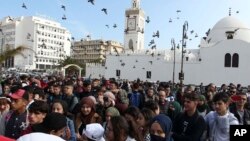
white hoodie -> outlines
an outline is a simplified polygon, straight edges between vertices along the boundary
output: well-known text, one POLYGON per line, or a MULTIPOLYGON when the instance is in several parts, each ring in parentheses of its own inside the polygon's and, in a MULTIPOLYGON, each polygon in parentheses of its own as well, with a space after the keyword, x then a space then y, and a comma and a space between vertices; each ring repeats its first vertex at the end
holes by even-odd
POLYGON ((209 127, 209 140, 212 141, 229 141, 230 135, 229 136, 229 131, 230 125, 238 125, 239 123, 237 119, 232 113, 228 112, 225 115, 221 116, 220 116, 216 113, 218 112, 212 111, 205 116, 205 120, 207 124, 209 127))

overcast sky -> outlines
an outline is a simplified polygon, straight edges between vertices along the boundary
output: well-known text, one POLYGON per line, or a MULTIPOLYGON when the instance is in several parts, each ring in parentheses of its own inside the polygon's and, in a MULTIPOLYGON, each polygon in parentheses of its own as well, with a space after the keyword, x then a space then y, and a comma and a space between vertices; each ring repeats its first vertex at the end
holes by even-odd
MULTIPOLYGON (((0 14, 0 18, 7 16, 17 17, 22 16, 36 16, 41 15, 49 17, 55 21, 59 22, 71 32, 73 37, 77 39, 85 38, 89 33, 93 39, 113 40, 121 42, 123 45, 124 37, 124 32, 125 10, 131 7, 131 0, 95 0, 95 5, 93 5, 86 0, 2 0, 1 3, 0 14), (106 16, 101 9, 106 7, 108 13, 106 16), (68 20, 62 20, 61 18, 65 14, 68 20), (61 7, 61 5, 65 5, 66 9, 65 12, 61 7), (117 28, 112 28, 112 24, 117 24, 117 28), (27 9, 21 7, 24 2, 27 8, 27 9), (110 25, 110 28, 105 27, 106 24, 110 25)), ((145 31, 145 49, 149 48, 148 44, 152 38, 152 33, 158 30, 160 31, 160 38, 155 40, 158 49, 167 49, 171 48, 171 38, 175 39, 177 44, 181 40, 182 30, 182 26, 186 20, 188 21, 189 27, 189 32, 194 29, 194 33, 189 35, 190 40, 187 43, 187 48, 197 48, 201 37, 205 36, 205 32, 210 28, 211 28, 221 19, 229 15, 229 8, 231 7, 232 16, 236 17, 248 25, 250 25, 249 11, 250 0, 141 0, 141 7, 147 15, 151 19, 150 23, 146 24, 145 31), (172 19, 172 23, 168 23, 170 18, 172 19), (195 38, 195 33, 197 33, 199 37, 195 38), (179 10, 182 12, 175 12, 179 10)))

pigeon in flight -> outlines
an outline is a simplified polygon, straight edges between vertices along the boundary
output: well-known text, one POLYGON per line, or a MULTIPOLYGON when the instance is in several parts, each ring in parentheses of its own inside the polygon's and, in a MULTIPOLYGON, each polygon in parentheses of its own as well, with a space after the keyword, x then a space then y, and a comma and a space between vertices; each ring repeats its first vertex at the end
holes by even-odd
POLYGON ((150 46, 155 43, 154 39, 152 39, 149 43, 148 47, 149 46, 150 46))
POLYGON ((11 21, 13 21, 13 17, 12 19, 9 15, 8 18, 8 20, 11 21))
POLYGON ((91 35, 89 34, 85 37, 90 38, 91 38, 91 35))
POLYGON ((145 20, 148 24, 150 21, 149 16, 147 16, 147 19, 145 20))
POLYGON ((191 30, 190 33, 193 34, 194 32, 194 30, 191 30))
POLYGON ((157 30, 157 32, 153 34, 153 37, 158 37, 159 39, 160 33, 159 35, 159 30, 157 30))
POLYGON ((195 38, 199 37, 198 36, 197 32, 195 35, 195 38))
POLYGON ((155 45, 151 46, 152 51, 154 49, 156 49, 156 45, 155 45))
POLYGON ((170 23, 172 23, 172 19, 170 17, 169 22, 170 23))
POLYGON ((90 2, 93 6, 94 4, 94 0, 88 0, 88 2, 90 2))
POLYGON ((63 14, 62 20, 66 20, 67 19, 65 14, 64 16, 63 14))
POLYGON ((179 13, 182 11, 180 10, 175 11, 178 13, 179 13))
POLYGON ((109 25, 106 24, 105 26, 108 28, 109 28, 109 25))
POLYGON ((101 11, 103 11, 107 16, 107 9, 106 8, 102 8, 101 11))
POLYGON ((61 5, 61 7, 65 12, 66 10, 66 9, 65 5, 61 5))
POLYGON ((116 28, 118 26, 115 24, 114 23, 113 28, 116 28))
POLYGON ((22 8, 27 9, 26 5, 24 4, 26 3, 23 3, 22 8))

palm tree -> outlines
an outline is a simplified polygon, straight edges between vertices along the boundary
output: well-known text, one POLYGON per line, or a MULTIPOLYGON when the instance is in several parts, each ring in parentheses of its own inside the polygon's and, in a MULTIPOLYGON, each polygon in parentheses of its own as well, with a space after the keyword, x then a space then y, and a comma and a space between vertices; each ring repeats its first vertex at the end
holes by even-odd
POLYGON ((8 48, 4 51, 0 53, 0 63, 1 63, 7 59, 8 58, 14 56, 18 54, 24 55, 22 52, 27 49, 31 49, 30 48, 23 46, 19 46, 16 48, 12 49, 8 49, 8 48))
POLYGON ((30 48, 23 46, 18 46, 17 48, 11 49, 7 46, 5 51, 1 52, 0 53, 0 82, 2 79, 2 64, 7 58, 12 57, 16 55, 20 54, 24 56, 24 54, 22 52, 27 49, 31 49, 30 48))

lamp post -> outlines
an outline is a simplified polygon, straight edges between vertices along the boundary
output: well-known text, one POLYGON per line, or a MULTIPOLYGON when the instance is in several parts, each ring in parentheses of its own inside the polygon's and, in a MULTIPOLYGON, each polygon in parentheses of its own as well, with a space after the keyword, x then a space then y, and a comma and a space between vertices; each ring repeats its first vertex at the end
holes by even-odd
MULTIPOLYGON (((2 54, 3 50, 4 40, 4 34, 1 28, 0 27, 0 31, 2 35, 1 42, 1 50, 0 54, 2 54)), ((0 81, 2 81, 2 62, 0 62, 0 81)))
POLYGON ((186 46, 186 40, 188 37, 187 38, 188 23, 186 20, 184 24, 183 25, 182 43, 182 48, 181 52, 182 50, 181 55, 181 72, 179 73, 179 77, 181 89, 183 86, 184 75, 183 68, 183 63, 184 59, 183 61, 184 57, 184 49, 186 46))
POLYGON ((175 76, 175 66, 176 60, 175 59, 176 49, 177 48, 179 49, 179 43, 176 48, 175 39, 174 41, 173 37, 171 40, 171 46, 172 44, 171 50, 174 51, 174 55, 173 66, 173 76, 172 80, 173 86, 174 88, 175 76))

